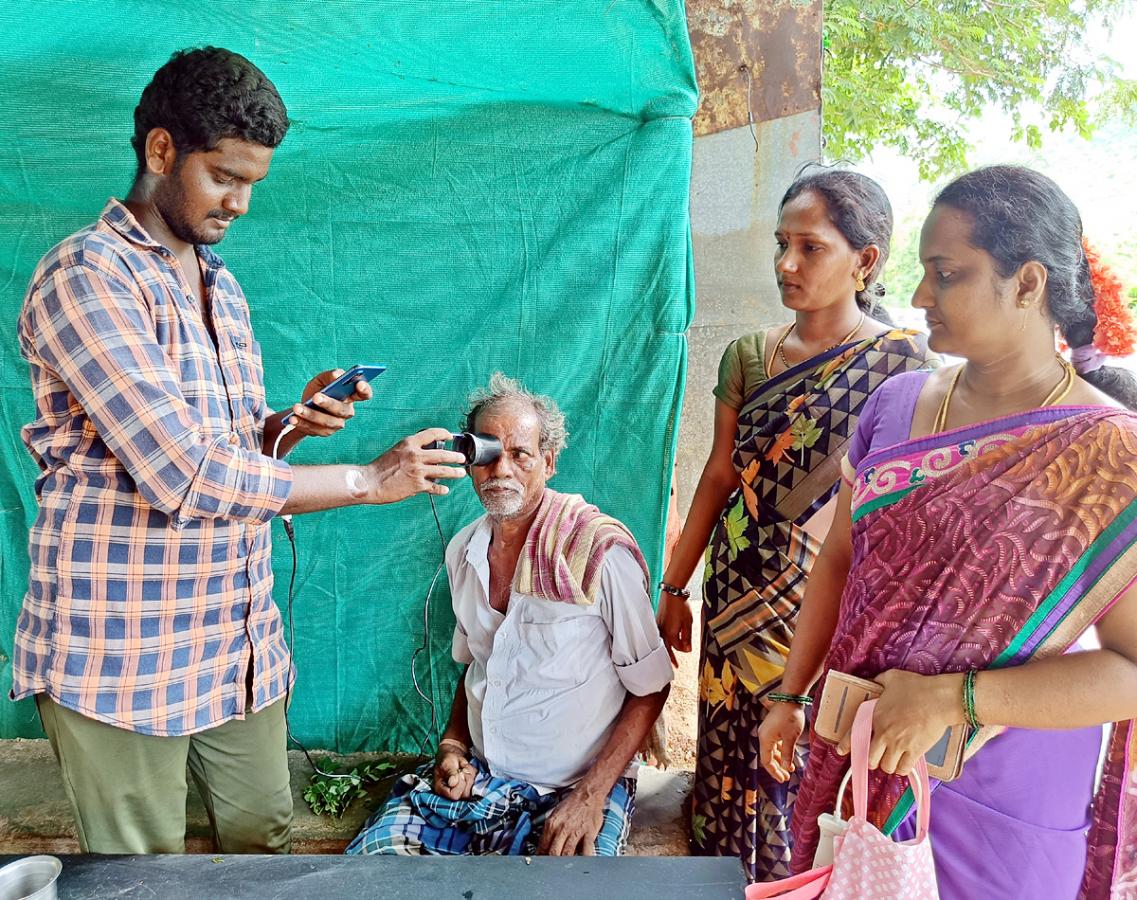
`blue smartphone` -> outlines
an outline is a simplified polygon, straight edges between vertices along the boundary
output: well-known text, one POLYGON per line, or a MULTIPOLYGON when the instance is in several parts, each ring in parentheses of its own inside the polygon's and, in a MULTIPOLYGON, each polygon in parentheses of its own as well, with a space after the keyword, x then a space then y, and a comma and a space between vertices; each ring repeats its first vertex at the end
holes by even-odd
MULTIPOLYGON (((361 381, 369 382, 375 377, 386 371, 386 365, 355 365, 334 381, 322 388, 319 392, 334 400, 343 400, 352 396, 355 392, 357 383, 361 381)), ((290 413, 281 420, 282 425, 287 425, 294 415, 290 413)), ((309 408, 318 408, 310 399, 303 405, 309 408)))

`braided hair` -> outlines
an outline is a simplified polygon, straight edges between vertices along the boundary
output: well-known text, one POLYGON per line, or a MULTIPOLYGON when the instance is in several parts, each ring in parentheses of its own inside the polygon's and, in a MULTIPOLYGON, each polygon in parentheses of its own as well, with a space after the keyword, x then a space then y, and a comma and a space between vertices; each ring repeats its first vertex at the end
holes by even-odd
MULTIPOLYGON (((1047 269, 1047 301, 1049 313, 1066 343, 1074 349, 1091 345, 1098 322, 1089 262, 1083 245, 1081 218, 1075 205, 1051 178, 1022 166, 1000 165, 977 169, 958 178, 940 192, 934 204, 949 206, 969 215, 972 221, 970 244, 992 256, 997 272, 1006 279, 1028 262, 1037 261, 1047 269)), ((1126 369, 1104 365, 1096 370, 1079 373, 1084 380, 1130 409, 1137 409, 1137 378, 1126 369)))

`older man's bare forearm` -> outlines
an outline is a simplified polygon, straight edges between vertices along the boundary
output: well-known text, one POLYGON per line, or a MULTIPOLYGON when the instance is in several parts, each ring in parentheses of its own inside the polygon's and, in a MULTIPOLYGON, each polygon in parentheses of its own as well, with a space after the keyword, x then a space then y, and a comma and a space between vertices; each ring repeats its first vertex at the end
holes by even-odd
POLYGON ((465 681, 468 665, 458 680, 449 720, 442 737, 443 740, 447 739, 456 740, 469 748, 471 740, 468 715, 468 700, 465 688, 465 681))
POLYGON ((642 696, 628 695, 610 735, 590 769, 574 789, 589 798, 606 798, 633 758, 642 748, 654 724, 663 710, 670 688, 669 683, 660 691, 642 696))

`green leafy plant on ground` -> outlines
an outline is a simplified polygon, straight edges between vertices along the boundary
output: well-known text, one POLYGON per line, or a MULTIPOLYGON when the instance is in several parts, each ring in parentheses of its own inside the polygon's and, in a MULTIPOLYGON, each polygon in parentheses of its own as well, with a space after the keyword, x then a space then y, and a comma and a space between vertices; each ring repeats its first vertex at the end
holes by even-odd
POLYGON ((1116 61, 1092 53, 1085 42, 1088 27, 1113 21, 1134 9, 1131 0, 824 0, 823 126, 826 158, 858 161, 879 145, 890 147, 918 163, 921 177, 932 181, 966 168, 970 130, 980 113, 993 106, 1010 114, 1013 139, 1037 149, 1045 131, 1073 130, 1087 138, 1097 121, 1137 118, 1137 81, 1123 78, 1116 61))
POLYGON ((706 838, 705 828, 706 829, 707 818, 703 815, 695 814, 692 818, 691 826, 692 836, 696 844, 700 847, 704 845, 706 838))
POLYGON ((317 773, 312 776, 308 785, 303 792, 303 798, 315 815, 327 815, 339 819, 355 800, 368 798, 368 787, 396 774, 397 768, 393 762, 381 761, 359 765, 346 772, 338 769, 335 774, 346 777, 330 777, 317 773))

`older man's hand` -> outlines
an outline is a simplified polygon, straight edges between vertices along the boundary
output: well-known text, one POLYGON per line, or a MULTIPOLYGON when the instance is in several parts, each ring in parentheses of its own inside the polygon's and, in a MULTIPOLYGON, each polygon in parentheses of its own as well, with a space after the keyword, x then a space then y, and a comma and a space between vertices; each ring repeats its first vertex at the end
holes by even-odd
POLYGON ((571 792, 554 808, 546 821, 538 853, 557 856, 595 856, 595 843, 603 825, 606 796, 600 795, 588 795, 586 791, 578 789, 571 792))
POLYGON ((439 749, 434 769, 433 790, 437 794, 451 800, 461 800, 471 796, 476 771, 470 764, 466 755, 447 743, 439 749))

